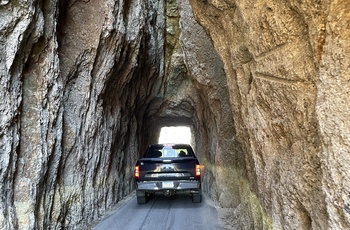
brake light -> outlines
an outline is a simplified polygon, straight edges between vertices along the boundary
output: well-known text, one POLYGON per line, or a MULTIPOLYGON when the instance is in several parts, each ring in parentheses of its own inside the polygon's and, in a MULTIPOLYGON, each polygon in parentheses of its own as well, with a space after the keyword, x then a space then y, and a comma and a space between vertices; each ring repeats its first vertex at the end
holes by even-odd
POLYGON ((135 166, 134 171, 134 178, 139 178, 140 174, 139 173, 139 166, 135 166))
POLYGON ((201 176, 201 166, 197 164, 196 166, 196 170, 194 171, 196 171, 196 175, 197 177, 201 176))

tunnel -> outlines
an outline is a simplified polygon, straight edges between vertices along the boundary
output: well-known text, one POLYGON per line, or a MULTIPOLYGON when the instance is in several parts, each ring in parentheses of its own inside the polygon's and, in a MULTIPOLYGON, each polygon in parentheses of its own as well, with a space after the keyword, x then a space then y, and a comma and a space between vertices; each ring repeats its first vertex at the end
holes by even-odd
POLYGON ((227 213, 227 224, 239 229, 350 229, 350 186, 349 165, 350 153, 349 68, 349 4, 345 1, 301 1, 171 0, 67 1, 12 1, 0 0, 0 229, 82 229, 103 216, 123 199, 134 191, 133 167, 148 145, 158 142, 161 127, 184 126, 191 128, 193 148, 203 167, 203 193, 227 213))

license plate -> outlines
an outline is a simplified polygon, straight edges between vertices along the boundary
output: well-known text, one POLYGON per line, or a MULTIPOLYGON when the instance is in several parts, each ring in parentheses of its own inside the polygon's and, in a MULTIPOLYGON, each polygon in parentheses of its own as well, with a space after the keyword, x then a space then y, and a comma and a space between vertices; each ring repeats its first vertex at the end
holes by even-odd
POLYGON ((162 188, 173 188, 174 186, 173 182, 162 182, 162 188))

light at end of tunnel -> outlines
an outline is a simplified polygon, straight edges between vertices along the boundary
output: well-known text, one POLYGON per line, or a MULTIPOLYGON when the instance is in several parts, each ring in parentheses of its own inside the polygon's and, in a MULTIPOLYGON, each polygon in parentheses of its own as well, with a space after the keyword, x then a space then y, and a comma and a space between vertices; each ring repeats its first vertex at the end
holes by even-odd
POLYGON ((172 143, 177 144, 175 143, 191 144, 191 131, 190 127, 182 126, 174 126, 170 127, 165 127, 161 128, 159 140, 158 142, 162 144, 167 143, 172 143))

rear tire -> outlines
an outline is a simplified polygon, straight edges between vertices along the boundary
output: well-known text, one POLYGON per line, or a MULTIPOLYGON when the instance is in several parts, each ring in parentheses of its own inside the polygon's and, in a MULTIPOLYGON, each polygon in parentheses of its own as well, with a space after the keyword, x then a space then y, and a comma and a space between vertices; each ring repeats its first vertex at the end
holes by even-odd
POLYGON ((201 194, 199 193, 197 194, 192 194, 192 202, 195 203, 201 203, 201 194))
POLYGON ((138 204, 146 204, 147 202, 147 200, 145 196, 141 197, 137 197, 137 200, 138 204))
POLYGON ((146 192, 142 191, 136 191, 137 201, 138 204, 145 204, 147 203, 147 199, 146 192))

